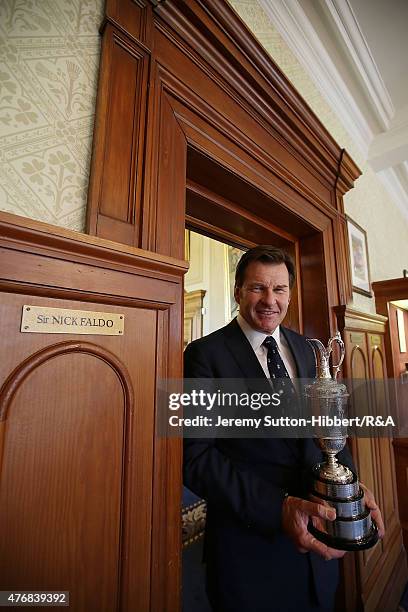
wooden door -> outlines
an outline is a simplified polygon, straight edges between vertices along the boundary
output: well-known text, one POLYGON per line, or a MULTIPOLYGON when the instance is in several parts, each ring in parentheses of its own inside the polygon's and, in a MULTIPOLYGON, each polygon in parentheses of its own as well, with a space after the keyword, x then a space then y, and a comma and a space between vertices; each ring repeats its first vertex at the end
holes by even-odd
POLYGON ((0 368, 0 589, 70 591, 70 609, 75 612, 177 609, 178 590, 166 590, 166 582, 174 571, 173 582, 178 579, 181 520, 176 456, 180 455, 180 442, 155 435, 162 408, 157 399, 159 382, 180 370, 182 349, 181 302, 183 262, 121 251, 97 239, 90 242, 72 232, 61 231, 61 236, 47 234, 46 228, 35 222, 15 224, 11 216, 2 215, 1 226, 0 332, 3 344, 0 368), (74 324, 66 333, 32 332, 21 327, 23 311, 39 307, 54 309, 72 323, 75 311, 83 311, 84 321, 105 314, 121 316, 125 326, 121 335, 100 335, 95 328, 91 334, 79 335, 74 324), (172 561, 170 569, 161 562, 164 556, 172 561))
MULTIPOLYGON (((391 439, 376 437, 359 437, 351 440, 352 451, 360 481, 372 490, 381 509, 385 524, 386 535, 375 547, 354 555, 354 559, 349 555, 345 558, 344 571, 345 580, 343 587, 348 610, 363 609, 368 612, 396 609, 407 578, 405 556, 402 545, 401 528, 399 523, 395 473, 391 439)), ((343 332, 346 352, 345 368, 343 374, 349 379, 354 390, 353 401, 362 403, 370 407, 370 414, 382 413, 384 402, 388 402, 387 376, 384 339, 386 318, 379 315, 372 315, 347 309, 336 309, 340 328, 343 332), (360 387, 358 382, 374 380, 375 384, 360 387)))

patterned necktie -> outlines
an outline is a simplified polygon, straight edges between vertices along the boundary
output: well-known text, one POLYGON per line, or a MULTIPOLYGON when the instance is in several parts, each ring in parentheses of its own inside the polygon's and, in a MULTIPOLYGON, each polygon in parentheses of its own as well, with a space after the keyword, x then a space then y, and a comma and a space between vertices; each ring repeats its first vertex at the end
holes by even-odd
MULTIPOLYGON (((280 408, 282 416, 287 414, 287 409, 292 403, 291 398, 296 395, 296 391, 290 377, 285 365, 280 355, 276 340, 271 336, 267 336, 262 344, 267 348, 267 363, 273 389, 281 395, 281 401, 280 408)), ((290 438, 285 438, 285 441, 296 455, 297 458, 302 449, 302 440, 292 437, 290 438)))
POLYGON ((295 390, 285 365, 280 355, 276 340, 271 336, 267 336, 263 342, 263 344, 267 349, 267 364, 272 383, 279 388, 279 393, 283 393, 283 392, 295 394, 295 390), (274 384, 275 379, 280 379, 278 384, 274 384))

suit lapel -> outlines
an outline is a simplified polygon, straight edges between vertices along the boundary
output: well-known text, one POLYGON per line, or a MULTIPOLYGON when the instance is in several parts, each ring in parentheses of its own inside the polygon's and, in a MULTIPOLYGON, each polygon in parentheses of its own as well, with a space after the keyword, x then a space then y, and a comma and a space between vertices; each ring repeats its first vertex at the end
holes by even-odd
MULTIPOLYGON (((226 344, 239 367, 246 378, 267 378, 251 345, 239 326, 236 319, 235 319, 224 328, 226 339, 226 344)), ((297 374, 299 378, 309 378, 312 351, 308 352, 301 338, 290 330, 282 326, 281 330, 289 346, 294 358, 297 369, 297 374)))
MULTIPOLYGON (((226 340, 226 344, 231 353, 241 370, 245 378, 250 379, 262 379, 267 385, 265 391, 270 392, 271 388, 268 380, 251 345, 239 326, 235 318, 225 329, 226 340)), ((270 440, 277 444, 281 443, 286 445, 290 450, 295 460, 298 461, 300 456, 300 450, 294 439, 289 439, 281 438, 270 440)), ((293 344, 287 339, 291 349, 293 344)), ((298 367, 298 363, 295 356, 296 366, 298 367)))
POLYGON ((310 378, 310 374, 312 354, 312 348, 308 351, 303 339, 289 329, 281 326, 281 331, 285 338, 292 352, 296 365, 298 378, 310 378))
POLYGON ((242 372, 245 378, 252 379, 267 378, 251 345, 239 326, 235 318, 225 329, 226 340, 226 344, 232 355, 242 372))

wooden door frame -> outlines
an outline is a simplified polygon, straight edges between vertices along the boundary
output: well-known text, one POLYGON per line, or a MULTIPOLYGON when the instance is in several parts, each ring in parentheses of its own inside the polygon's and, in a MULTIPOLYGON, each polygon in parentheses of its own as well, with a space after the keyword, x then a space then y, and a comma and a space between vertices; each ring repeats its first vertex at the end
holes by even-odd
MULTIPOLYGON (((212 235, 251 246, 261 236, 293 245, 302 282, 299 297, 302 301, 301 330, 325 339, 337 325, 332 307, 348 303, 352 294, 343 196, 361 173, 346 151, 340 148, 267 53, 254 38, 226 0, 107 0, 102 35, 102 51, 89 191, 87 231, 91 234, 178 259, 184 257, 184 230, 186 222, 212 235)), ((181 506, 181 447, 176 440, 168 440, 165 449, 156 453, 156 490, 163 489, 161 506, 156 508, 152 538, 152 609, 179 609, 179 551, 174 549, 179 539, 180 522, 174 519, 181 506)), ((180 287, 180 322, 182 315, 182 291, 180 287)))

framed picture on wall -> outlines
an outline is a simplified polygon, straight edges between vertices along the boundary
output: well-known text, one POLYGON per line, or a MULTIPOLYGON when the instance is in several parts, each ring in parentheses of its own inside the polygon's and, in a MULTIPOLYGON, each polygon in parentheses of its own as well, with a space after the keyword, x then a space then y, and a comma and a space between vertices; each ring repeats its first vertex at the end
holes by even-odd
POLYGON ((347 221, 350 255, 351 270, 353 290, 368 297, 372 296, 370 279, 368 253, 367 240, 367 235, 364 229, 362 228, 349 217, 347 217, 347 221))

